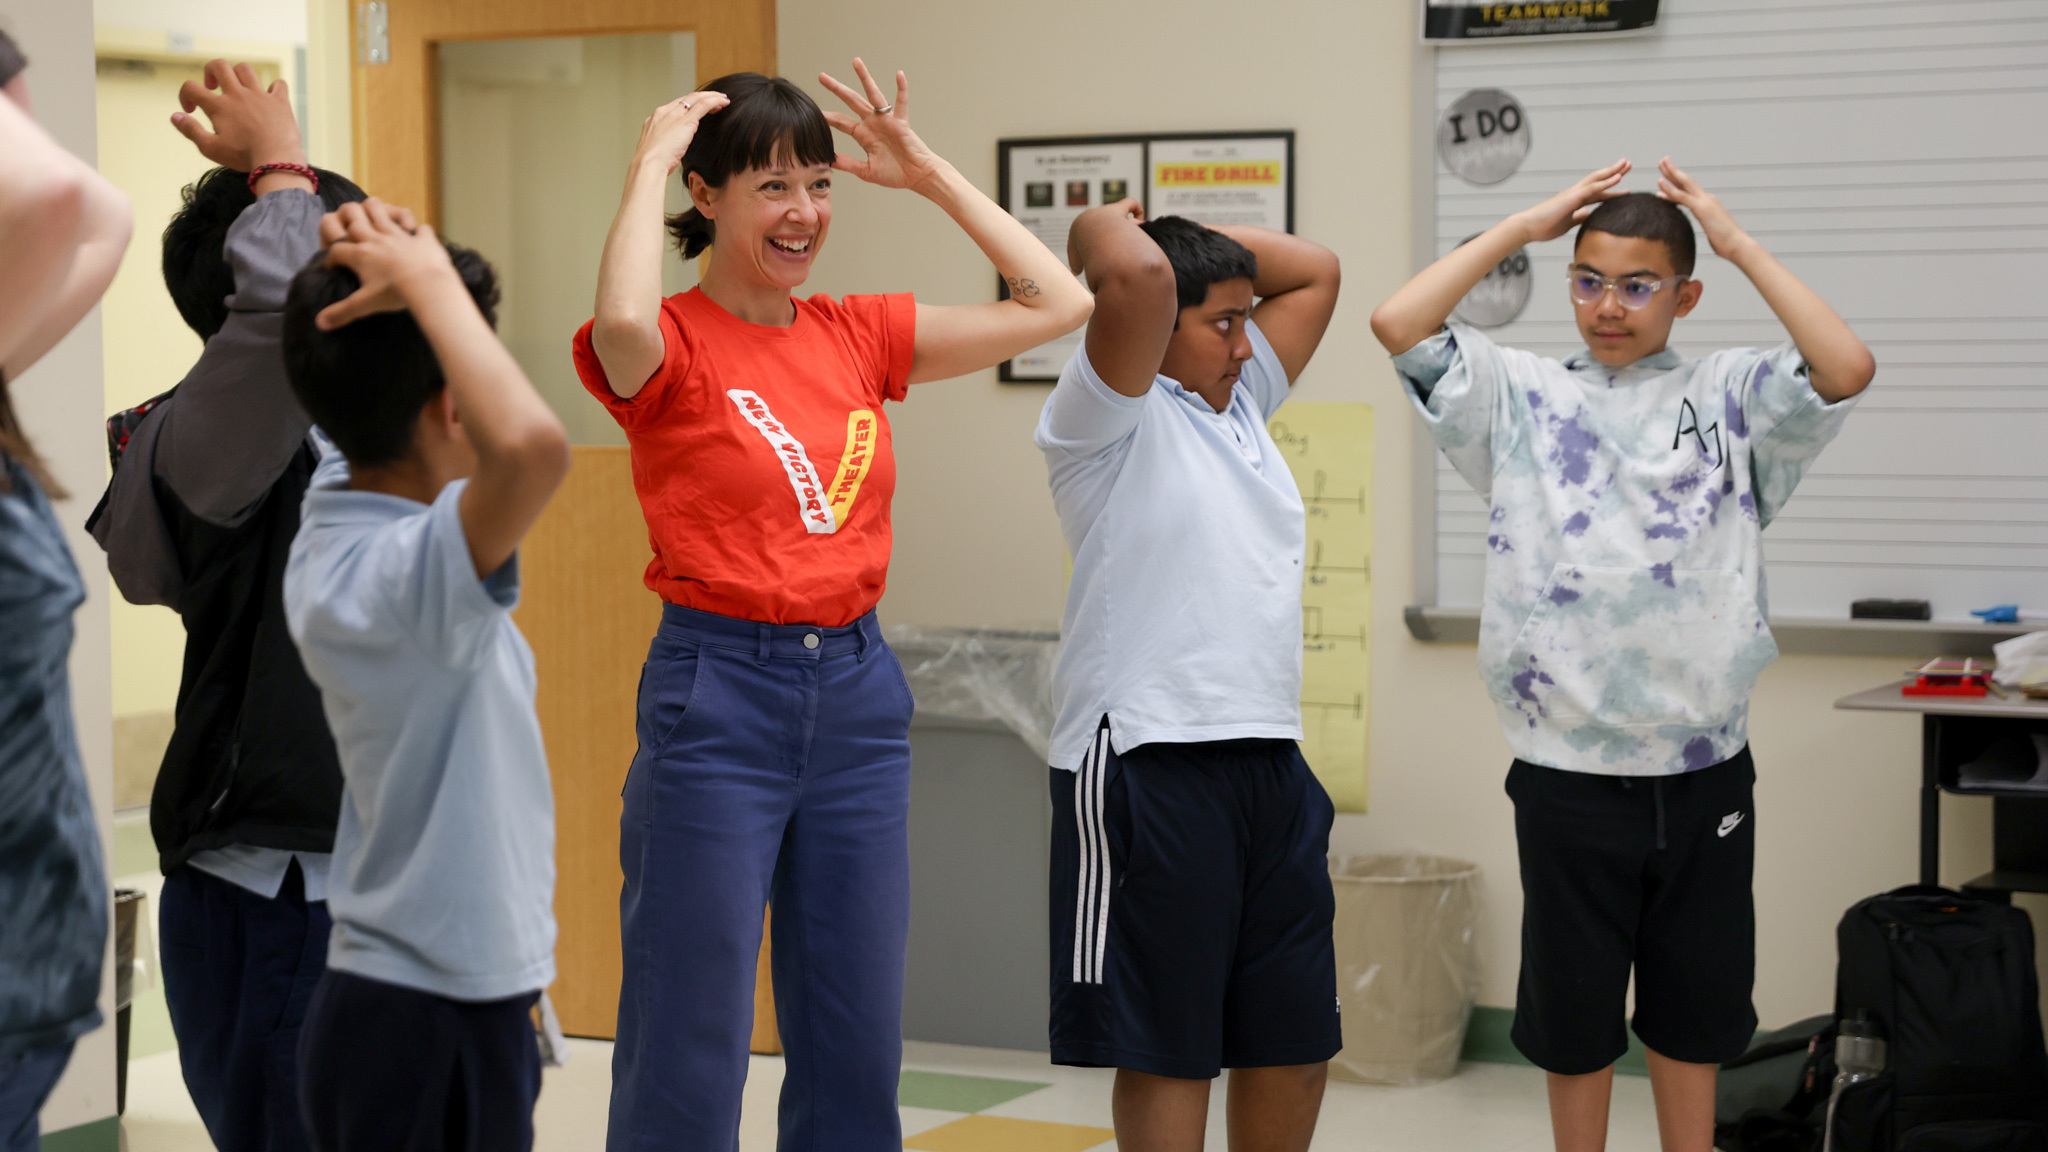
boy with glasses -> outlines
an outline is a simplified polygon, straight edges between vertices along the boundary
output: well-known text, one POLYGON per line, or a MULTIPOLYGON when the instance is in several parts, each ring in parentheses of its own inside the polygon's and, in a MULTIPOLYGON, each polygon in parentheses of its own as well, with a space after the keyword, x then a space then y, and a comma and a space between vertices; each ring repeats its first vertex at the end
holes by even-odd
POLYGON ((1630 162, 1607 166, 1542 204, 1508 218, 1426 269, 1375 311, 1371 323, 1445 455, 1491 506, 1479 661, 1516 759, 1509 772, 1525 901, 1514 1042, 1548 1077, 1558 1152, 1604 1148, 1613 1062, 1627 1049, 1623 1010, 1632 968, 1637 988, 1633 1028, 1646 1045, 1665 1152, 1709 1152, 1717 1064, 1743 1051, 1754 1031, 1753 770, 1746 741, 1747 695, 1777 651, 1767 624, 1759 537, 1875 374, 1873 357, 1843 319, 1736 224, 1722 204, 1665 158, 1656 195, 1618 192, 1630 162), (1494 265, 1527 243, 1556 239, 1579 223, 1568 284, 1585 351, 1561 361, 1495 345, 1477 330, 1445 320, 1494 265), (1673 322, 1698 306, 1694 233, 1680 206, 1692 211, 1714 251, 1746 273, 1792 337, 1774 350, 1732 349, 1686 360, 1665 346, 1673 322))

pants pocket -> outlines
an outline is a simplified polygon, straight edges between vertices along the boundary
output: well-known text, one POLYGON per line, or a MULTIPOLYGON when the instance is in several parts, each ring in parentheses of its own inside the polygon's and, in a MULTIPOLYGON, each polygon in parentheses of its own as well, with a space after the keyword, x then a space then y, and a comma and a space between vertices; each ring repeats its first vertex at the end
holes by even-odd
POLYGON ((696 645, 657 637, 642 673, 637 709, 638 714, 637 735, 642 755, 658 753, 671 742, 695 701, 705 659, 696 645))

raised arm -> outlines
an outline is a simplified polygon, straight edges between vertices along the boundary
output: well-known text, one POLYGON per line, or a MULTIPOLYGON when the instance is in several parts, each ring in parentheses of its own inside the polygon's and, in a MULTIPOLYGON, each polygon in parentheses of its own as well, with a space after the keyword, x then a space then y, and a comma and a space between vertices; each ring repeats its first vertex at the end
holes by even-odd
POLYGON ((1826 302, 1736 224, 1722 202, 1666 157, 1660 163, 1659 194, 1693 212, 1714 251, 1744 272, 1785 327, 1808 366, 1809 381, 1815 392, 1831 404, 1857 395, 1869 385, 1876 371, 1874 356, 1844 320, 1826 302))
POLYGON ((1099 377, 1119 394, 1141 397, 1152 387, 1172 335, 1178 311, 1174 271, 1162 250, 1140 227, 1144 211, 1135 199, 1127 199, 1083 212, 1074 222, 1069 233, 1069 260, 1074 272, 1084 275, 1096 301, 1085 338, 1088 361, 1099 377))
POLYGON ((17 378, 67 335, 95 304, 111 282, 130 237, 133 216, 126 196, 45 134, 13 100, 0 98, 0 185, 0 248, 6 271, 0 291, 0 370, 8 380, 17 378))
POLYGON ((567 433, 484 319, 433 230, 424 224, 409 230, 410 216, 373 198, 360 204, 350 204, 323 220, 323 238, 330 240, 329 260, 354 270, 363 283, 359 291, 322 311, 317 321, 324 330, 339 327, 365 314, 402 307, 410 311, 433 348, 466 435, 477 453, 478 465, 461 496, 460 515, 478 578, 492 575, 508 561, 565 476, 570 463, 567 433))
MULTIPOLYGON (((224 325, 212 335, 166 409, 154 459, 154 471, 192 514, 216 524, 235 525, 256 508, 303 443, 310 421, 289 388, 282 355, 282 313, 292 277, 319 249, 322 205, 305 175, 275 170, 258 178, 256 203, 245 209, 228 231, 223 254, 233 272, 235 288, 224 325)), ((179 93, 183 111, 172 115, 173 125, 208 159, 236 173, 270 163, 307 164, 288 90, 281 79, 262 89, 250 67, 217 60, 207 64, 204 81, 187 81, 179 93), (211 130, 192 114, 203 110, 211 130)))
POLYGON ((1284 366, 1290 384, 1298 378, 1321 341, 1336 306, 1341 278, 1340 265, 1335 253, 1321 245, 1287 233, 1247 226, 1223 226, 1215 229, 1250 249, 1257 260, 1259 274, 1252 288, 1259 300, 1252 317, 1284 366))
POLYGON ((887 101, 862 60, 853 63, 864 94, 822 73, 819 80, 846 103, 855 115, 827 112, 828 122, 860 143, 867 156, 859 161, 840 154, 834 166, 868 182, 891 188, 909 188, 937 204, 973 239, 1010 287, 1010 298, 1000 302, 952 306, 918 305, 911 382, 945 379, 986 368, 1070 332, 1088 320, 1092 300, 1046 246, 922 142, 910 128, 907 77, 898 71, 895 101, 887 101))
POLYGON ((660 107, 643 122, 639 144, 628 169, 622 200, 602 250, 591 342, 613 394, 628 400, 637 394, 664 361, 664 340, 659 324, 662 298, 661 272, 664 255, 664 197, 667 180, 681 162, 703 118, 730 103, 725 93, 696 91, 660 107))
POLYGON ((1589 174, 1566 190, 1536 206, 1510 216, 1427 267, 1375 310, 1370 319, 1372 331, 1389 353, 1399 355, 1440 330, 1460 301, 1501 261, 1526 244, 1555 239, 1583 220, 1598 204, 1621 194, 1614 188, 1632 167, 1625 159, 1589 174))

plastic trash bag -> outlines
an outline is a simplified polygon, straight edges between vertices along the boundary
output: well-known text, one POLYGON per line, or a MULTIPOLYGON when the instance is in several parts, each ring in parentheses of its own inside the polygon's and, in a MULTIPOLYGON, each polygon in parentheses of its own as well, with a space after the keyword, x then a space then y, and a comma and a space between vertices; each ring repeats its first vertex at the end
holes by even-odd
POLYGON ((905 625, 887 628, 886 637, 902 665, 919 714, 960 720, 1000 722, 1014 732, 1042 760, 1046 760, 1056 715, 1050 686, 1060 641, 1054 633, 928 627, 905 625))

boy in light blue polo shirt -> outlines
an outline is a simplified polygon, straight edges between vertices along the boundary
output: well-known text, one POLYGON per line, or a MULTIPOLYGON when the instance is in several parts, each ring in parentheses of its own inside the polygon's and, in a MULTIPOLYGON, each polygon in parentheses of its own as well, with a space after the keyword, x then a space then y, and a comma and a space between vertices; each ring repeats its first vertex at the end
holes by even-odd
POLYGON ((1097 296, 1086 337, 1046 402, 1036 434, 1074 566, 1054 686, 1059 711, 1052 744, 1051 1056, 1057 1064, 1116 1067, 1116 1130, 1123 1147, 1200 1149, 1212 1079, 1228 1067, 1231 1130, 1258 1133, 1263 1148, 1301 1152, 1312 1139, 1329 1059, 1341 1046, 1332 937, 1334 902, 1325 857, 1334 808, 1299 752, 1304 514, 1298 488, 1265 427, 1317 347, 1338 299, 1339 261, 1325 248, 1292 235, 1250 227, 1212 229, 1172 215, 1148 222, 1134 200, 1084 212, 1070 231, 1070 260, 1097 296))
POLYGON ((565 432, 490 329, 497 294, 491 269, 473 253, 445 246, 406 213, 369 199, 323 219, 324 254, 295 278, 286 306, 284 344, 293 391, 334 446, 313 477, 284 581, 288 621, 334 732, 345 784, 328 895, 333 924, 328 963, 301 1032, 301 1105, 318 1152, 363 1152, 405 1147, 530 1148, 540 1064, 529 1011, 553 975, 553 802, 534 700, 533 656, 509 616, 518 594, 516 548, 567 470, 565 432))

